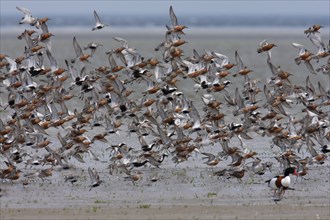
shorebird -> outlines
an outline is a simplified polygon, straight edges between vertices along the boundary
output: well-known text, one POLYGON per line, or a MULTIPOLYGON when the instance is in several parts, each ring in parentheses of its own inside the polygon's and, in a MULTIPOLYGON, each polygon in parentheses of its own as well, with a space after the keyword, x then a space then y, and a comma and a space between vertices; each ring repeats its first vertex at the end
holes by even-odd
POLYGON ((51 21, 51 19, 47 17, 42 17, 44 18, 37 19, 36 28, 40 28, 43 24, 46 24, 50 19, 51 21))
POLYGON ((92 29, 92 31, 97 30, 99 30, 105 27, 105 26, 109 26, 106 24, 102 23, 96 11, 94 10, 95 25, 92 29))
POLYGON ((111 72, 115 73, 120 71, 121 70, 125 68, 124 66, 117 65, 114 58, 112 53, 111 52, 108 56, 109 64, 110 64, 110 68, 111 72))
POLYGON ((310 153, 312 157, 311 163, 323 164, 325 160, 327 157, 323 151, 321 152, 323 153, 317 153, 317 152, 314 148, 313 146, 315 145, 309 137, 307 137, 307 149, 310 153))
POLYGON ((225 55, 219 53, 213 52, 212 53, 213 57, 214 55, 213 61, 217 64, 218 64, 221 69, 225 69, 228 70, 232 68, 232 67, 236 65, 234 64, 229 62, 229 58, 225 55))
POLYGON ((190 78, 195 78, 200 76, 206 73, 207 73, 207 69, 203 62, 193 63, 192 62, 185 60, 183 60, 183 63, 188 69, 186 76, 190 78))
POLYGON ((18 23, 21 24, 30 24, 32 26, 36 25, 37 21, 37 18, 32 16, 31 11, 28 9, 22 7, 16 6, 16 8, 24 14, 24 16, 20 22, 18 23))
POLYGON ((91 51, 91 56, 92 58, 95 52, 98 47, 103 46, 103 44, 98 42, 93 42, 89 43, 86 47, 85 45, 84 50, 90 49, 91 51))
POLYGON ((124 177, 125 180, 129 180, 132 181, 132 182, 135 186, 136 182, 137 182, 141 180, 142 179, 142 175, 140 174, 144 174, 142 172, 138 171, 134 174, 130 174, 129 176, 124 177))
POLYGON ((83 53, 81 48, 76 39, 76 37, 74 37, 73 40, 73 44, 76 55, 76 59, 78 59, 83 62, 85 61, 89 62, 88 59, 91 55, 87 54, 85 54, 83 53))
POLYGON ((158 168, 159 168, 159 167, 164 160, 164 159, 169 155, 165 153, 161 155, 160 155, 157 153, 149 154, 151 153, 147 153, 143 154, 146 159, 147 159, 150 164, 158 168))
POLYGON ((207 157, 203 157, 203 159, 207 159, 208 160, 203 163, 206 164, 209 166, 216 166, 221 160, 218 155, 216 155, 209 153, 203 152, 201 153, 207 157))
POLYGON ((316 73, 311 63, 309 62, 312 60, 313 56, 313 54, 302 45, 297 43, 292 43, 292 44, 295 48, 299 49, 298 57, 297 57, 294 59, 297 65, 298 65, 302 62, 300 61, 304 61, 304 63, 307 68, 311 73, 316 74, 316 73))
POLYGON ((169 13, 172 24, 172 27, 167 27, 168 29, 168 33, 170 34, 174 32, 175 33, 184 34, 183 31, 183 29, 187 28, 187 27, 183 25, 179 25, 178 22, 177 16, 175 14, 172 6, 170 6, 169 13))
POLYGON ((239 167, 234 169, 228 170, 226 171, 226 175, 228 175, 227 179, 231 179, 229 178, 233 177, 237 178, 238 182, 242 183, 242 178, 244 177, 246 169, 244 168, 239 167))
POLYGON ((286 169, 285 168, 284 175, 280 175, 275 177, 271 179, 266 181, 266 184, 267 182, 270 188, 274 189, 274 199, 275 201, 279 201, 282 199, 286 189, 293 189, 289 187, 291 182, 290 174, 292 174, 298 176, 297 172, 296 172, 295 168, 291 167, 290 167, 286 169))
POLYGON ((313 56, 312 58, 317 60, 318 63, 319 61, 319 59, 324 58, 330 55, 330 50, 326 48, 326 47, 323 41, 322 41, 320 32, 317 32, 310 35, 309 38, 314 45, 318 48, 318 52, 314 55, 313 56))
POLYGON ((49 60, 51 64, 51 69, 52 73, 56 76, 58 76, 65 72, 65 69, 59 67, 56 60, 55 59, 52 55, 49 50, 46 50, 46 53, 49 60))
POLYGON ((5 163, 7 167, 6 169, 0 169, 0 178, 2 179, 7 178, 8 174, 9 175, 16 170, 16 165, 15 167, 12 163, 5 161, 5 163))
POLYGON ((53 34, 49 32, 48 27, 44 22, 42 25, 41 23, 41 28, 43 32, 43 33, 38 36, 37 39, 40 42, 44 43, 47 49, 47 50, 51 51, 52 46, 50 38, 55 35, 53 35, 53 34))
POLYGON ((271 56, 271 51, 270 51, 272 48, 278 46, 272 43, 268 43, 267 40, 262 40, 264 41, 260 42, 259 47, 257 50, 258 53, 267 52, 269 59, 271 56))
MULTIPOLYGON (((235 64, 229 62, 228 56, 217 52, 204 50, 201 54, 194 48, 190 56, 182 45, 186 43, 183 33, 185 26, 180 24, 171 5, 169 12, 171 25, 166 27, 164 38, 156 49, 164 53, 159 56, 146 53, 150 57, 144 58, 140 52, 121 37, 113 38, 119 46, 108 50, 105 64, 98 56, 88 61, 100 44, 92 42, 82 50, 75 36, 72 41, 76 56, 71 60, 65 60, 66 70, 60 67, 63 59, 51 51, 50 39, 54 36, 48 30, 48 17, 35 20, 29 9, 17 8, 25 14, 21 22, 33 25, 43 31, 36 34, 34 30, 26 30, 17 38, 24 39, 26 48, 22 50, 19 57, 10 57, 4 53, 0 53, 0 91, 2 97, 0 107, 0 156, 7 159, 0 171, 0 178, 6 180, 15 180, 20 178, 18 169, 27 165, 26 169, 32 169, 30 177, 48 177, 54 172, 71 169, 70 161, 72 157, 82 163, 91 162, 85 159, 85 153, 96 163, 102 163, 98 157, 107 147, 103 148, 98 141, 108 145, 113 134, 119 134, 119 127, 123 137, 135 133, 130 137, 135 144, 131 147, 123 143, 113 143, 108 147, 112 150, 109 156, 110 163, 108 167, 111 175, 126 175, 121 179, 128 179, 134 182, 141 179, 141 174, 136 170, 141 169, 147 172, 154 167, 160 167, 167 156, 166 167, 176 166, 194 156, 193 152, 203 148, 203 156, 194 158, 195 165, 215 166, 223 159, 232 159, 221 169, 213 175, 238 178, 239 183, 244 175, 263 175, 273 162, 284 168, 295 166, 300 176, 307 175, 307 167, 327 163, 330 137, 328 111, 330 95, 329 90, 322 81, 315 85, 311 77, 307 77, 305 85, 295 85, 294 77, 300 76, 289 72, 274 64, 269 54, 266 61, 272 77, 259 88, 261 81, 246 76, 251 72, 243 63, 237 51, 235 53, 235 64), (271 149, 257 148, 253 152, 242 139, 261 139, 265 134, 271 142, 271 149), (238 69, 234 75, 243 75, 245 79, 243 83, 235 82, 235 88, 226 87, 230 82, 224 78, 231 77, 230 69, 236 64, 238 69), (267 162, 255 157, 273 149, 274 145, 278 147, 279 155, 267 162), (220 143, 223 152, 208 154, 211 146, 220 143), (235 137, 239 138, 241 146, 229 145, 235 137), (221 105, 220 99, 225 98, 226 106, 221 105), (37 169, 47 164, 53 168, 37 169), (265 104, 259 105, 259 98, 263 98, 265 104), (300 112, 294 117, 290 116, 295 112, 300 112), (78 91, 82 96, 73 95, 78 91), (231 112, 237 117, 233 120, 231 112), (309 155, 302 159, 305 152, 309 155), (263 89, 264 94, 258 94, 263 89)), ((329 47, 321 40, 320 26, 316 25, 305 31, 314 47, 309 52, 303 45, 292 43, 299 50, 295 62, 298 64, 304 61, 309 71, 322 72, 330 77, 330 59, 318 65, 323 58, 329 55, 329 47)), ((290 189, 286 171, 280 181, 280 176, 266 182, 276 187, 277 200, 282 199, 285 189, 290 189)), ((86 189, 99 186, 102 182, 97 172, 88 166, 88 172, 91 180, 86 189)), ((261 53, 268 52, 275 46, 264 39, 256 50, 261 53)), ((94 10, 95 24, 92 30, 103 29, 105 25, 94 10)), ((58 176, 73 183, 77 180, 77 176, 63 174, 58 176)), ((29 183, 28 179, 22 180, 22 184, 29 183)), ((157 181, 157 177, 150 181, 157 181)))
POLYGON ((238 69, 238 71, 232 76, 236 76, 238 74, 245 76, 245 79, 249 78, 246 76, 251 72, 253 72, 253 70, 251 70, 245 66, 244 65, 244 64, 242 60, 237 51, 235 51, 235 55, 236 65, 238 69))
POLYGON ((309 36, 314 33, 318 32, 321 28, 322 28, 324 27, 318 24, 317 24, 315 25, 314 25, 305 30, 304 31, 305 35, 306 33, 308 37, 309 36))
POLYGON ((254 161, 250 162, 246 164, 244 165, 246 165, 250 163, 252 163, 251 170, 252 170, 254 174, 260 175, 260 176, 265 174, 267 167, 271 173, 271 168, 273 164, 272 162, 261 162, 263 161, 259 158, 255 158, 254 161))
POLYGON ((91 181, 91 185, 88 187, 90 187, 89 192, 92 188, 97 187, 104 181, 100 180, 100 178, 97 171, 95 169, 94 171, 89 167, 88 166, 88 171, 91 181))
POLYGON ((64 183, 65 182, 69 181, 72 185, 76 182, 78 181, 79 176, 75 175, 71 175, 73 174, 66 176, 64 176, 65 179, 64 183))

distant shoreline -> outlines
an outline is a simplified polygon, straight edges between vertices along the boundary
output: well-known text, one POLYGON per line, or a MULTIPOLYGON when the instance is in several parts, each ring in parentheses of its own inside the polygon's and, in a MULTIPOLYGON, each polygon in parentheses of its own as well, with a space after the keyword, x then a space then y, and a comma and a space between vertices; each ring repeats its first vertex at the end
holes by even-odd
MULTIPOLYGON (((245 26, 239 27, 196 27, 192 26, 194 27, 190 27, 185 31, 187 35, 208 36, 212 36, 221 34, 221 36, 235 36, 239 34, 243 34, 245 36, 266 35, 279 36, 301 36, 303 28, 301 27, 249 27, 245 26)), ((133 34, 137 37, 143 37, 147 35, 151 36, 156 35, 163 35, 167 29, 165 27, 155 26, 147 27, 149 26, 141 27, 134 26, 128 27, 110 27, 106 29, 100 31, 96 31, 92 32, 90 27, 84 26, 74 26, 72 27, 51 27, 50 32, 64 36, 70 36, 74 34, 79 34, 89 36, 109 36, 109 34, 121 34, 128 35, 133 34)), ((3 28, 1 31, 1 37, 11 37, 20 33, 29 28, 28 26, 15 26, 17 27, 3 28)), ((322 31, 326 33, 329 32, 329 28, 326 28, 322 31)))

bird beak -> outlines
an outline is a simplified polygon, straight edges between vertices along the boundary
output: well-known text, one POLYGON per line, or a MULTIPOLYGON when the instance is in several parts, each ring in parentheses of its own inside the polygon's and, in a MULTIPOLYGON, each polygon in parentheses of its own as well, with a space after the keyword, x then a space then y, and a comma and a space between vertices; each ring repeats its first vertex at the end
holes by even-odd
POLYGON ((296 169, 293 174, 298 177, 299 175, 300 174, 296 172, 296 169))

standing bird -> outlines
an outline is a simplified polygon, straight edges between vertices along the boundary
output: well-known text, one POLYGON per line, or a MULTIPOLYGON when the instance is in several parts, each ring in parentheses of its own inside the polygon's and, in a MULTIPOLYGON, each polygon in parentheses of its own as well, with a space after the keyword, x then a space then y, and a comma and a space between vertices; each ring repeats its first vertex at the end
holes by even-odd
POLYGON ((95 187, 99 186, 103 181, 99 179, 101 178, 99 176, 97 172, 97 171, 94 170, 94 172, 89 166, 88 171, 89 175, 92 183, 91 182, 90 189, 90 190, 95 187))
POLYGON ((292 174, 298 176, 298 173, 297 173, 295 168, 291 167, 290 167, 285 170, 284 175, 280 175, 275 177, 271 179, 266 181, 271 188, 274 189, 274 200, 276 201, 280 201, 283 197, 285 190, 290 189, 294 189, 289 187, 291 182, 290 174, 292 174))
POLYGON ((92 31, 104 28, 105 26, 109 26, 107 24, 103 24, 100 19, 96 11, 94 9, 94 13, 95 21, 96 22, 94 28, 93 26, 92 31))

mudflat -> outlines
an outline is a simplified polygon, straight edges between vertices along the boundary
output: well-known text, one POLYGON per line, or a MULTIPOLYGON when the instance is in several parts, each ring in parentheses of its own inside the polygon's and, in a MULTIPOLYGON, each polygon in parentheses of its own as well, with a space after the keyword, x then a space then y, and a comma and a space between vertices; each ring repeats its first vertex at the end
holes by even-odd
POLYGON ((232 205, 197 205, 163 206, 155 205, 136 207, 111 207, 97 204, 99 205, 71 208, 53 208, 19 208, 15 209, 9 208, 5 208, 1 210, 1 218, 4 219, 329 219, 329 204, 303 204, 299 205, 281 204, 268 204, 232 205))
MULTIPOLYGON (((145 177, 138 182, 125 181, 122 176, 112 176, 105 172, 100 172, 100 176, 104 182, 98 187, 89 190, 90 181, 86 170, 81 170, 79 174, 81 177, 77 183, 72 184, 64 181, 61 175, 65 175, 73 171, 64 171, 60 174, 55 172, 53 176, 43 182, 37 178, 35 183, 24 186, 20 183, 1 183, 1 219, 329 219, 330 214, 329 177, 329 164, 315 166, 310 168, 308 179, 292 178, 292 187, 296 190, 287 190, 282 200, 276 203, 272 200, 273 193, 264 181, 275 174, 268 172, 262 177, 250 175, 244 176, 241 183, 235 179, 219 178, 211 174, 216 170, 203 167, 193 167, 183 164, 179 167, 173 167, 170 162, 164 161, 163 168, 153 168, 143 167, 139 169, 145 177), (150 181, 150 177, 157 175, 159 179, 155 182, 150 181)), ((198 160, 198 155, 190 161, 198 160)))

